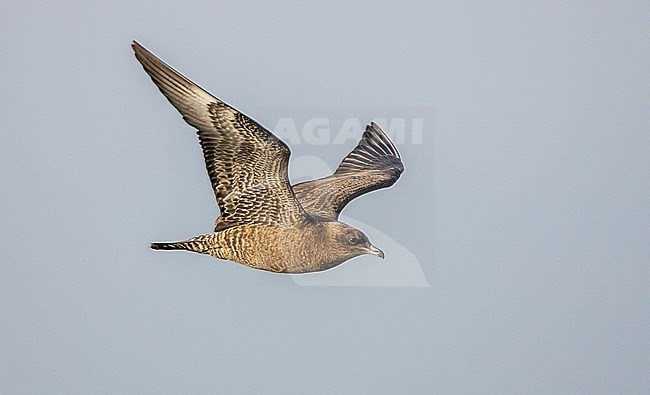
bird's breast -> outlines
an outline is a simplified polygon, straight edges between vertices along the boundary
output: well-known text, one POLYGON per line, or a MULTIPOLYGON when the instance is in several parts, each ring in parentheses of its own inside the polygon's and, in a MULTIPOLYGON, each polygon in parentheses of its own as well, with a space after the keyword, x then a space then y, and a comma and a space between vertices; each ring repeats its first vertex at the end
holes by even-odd
POLYGON ((319 271, 332 267, 327 258, 327 248, 324 242, 326 238, 322 229, 313 224, 297 227, 264 226, 248 224, 222 230, 215 235, 218 243, 221 247, 218 257, 235 261, 253 268, 275 272, 296 273, 319 271))

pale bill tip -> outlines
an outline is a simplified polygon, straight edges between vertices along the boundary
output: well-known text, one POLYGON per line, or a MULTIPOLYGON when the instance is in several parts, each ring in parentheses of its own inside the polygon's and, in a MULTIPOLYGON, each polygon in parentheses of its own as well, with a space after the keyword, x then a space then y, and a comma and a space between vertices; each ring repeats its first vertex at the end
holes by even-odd
POLYGON ((385 255, 383 251, 372 245, 369 248, 369 254, 370 254, 374 255, 383 259, 385 258, 385 255))

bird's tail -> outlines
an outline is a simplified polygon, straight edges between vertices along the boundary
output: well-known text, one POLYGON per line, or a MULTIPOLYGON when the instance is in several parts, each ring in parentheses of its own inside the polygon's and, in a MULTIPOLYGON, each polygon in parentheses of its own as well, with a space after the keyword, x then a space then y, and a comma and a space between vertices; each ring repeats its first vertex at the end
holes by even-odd
POLYGON ((186 243, 182 242, 170 242, 168 243, 151 243, 150 245, 151 249, 158 250, 183 250, 187 249, 186 243))
POLYGON ((203 235, 183 241, 175 242, 150 243, 150 248, 156 250, 185 250, 200 253, 207 253, 207 251, 210 247, 209 241, 206 236, 211 236, 209 235, 203 235))

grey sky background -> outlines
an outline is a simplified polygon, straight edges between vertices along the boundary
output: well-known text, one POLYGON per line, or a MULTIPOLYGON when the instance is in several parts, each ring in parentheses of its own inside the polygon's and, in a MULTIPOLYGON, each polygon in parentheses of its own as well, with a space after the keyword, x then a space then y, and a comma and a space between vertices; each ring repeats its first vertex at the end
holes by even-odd
MULTIPOLYGON (((368 2, 354 4, 221 2, 9 2, 4 2, 0 16, 1 205, 0 294, 0 388, 7 393, 233 392, 554 393, 648 393, 650 388, 650 9, 648 1, 606 2, 440 2, 385 5, 368 2), (193 254, 149 251, 149 241, 175 240, 210 231, 217 211, 194 132, 162 97, 132 55, 130 43, 134 38, 211 92, 271 128, 278 117, 272 109, 295 110, 297 118, 308 117, 322 109, 406 108, 426 119, 422 145, 400 145, 407 171, 394 188, 368 195, 350 205, 344 213, 387 234, 417 257, 430 287, 305 287, 284 277, 193 254)), ((354 144, 321 146, 317 154, 334 168, 354 144)), ((387 251, 386 261, 352 260, 344 265, 394 265, 400 258, 387 251)), ((313 154, 315 147, 291 146, 294 156, 313 154)))

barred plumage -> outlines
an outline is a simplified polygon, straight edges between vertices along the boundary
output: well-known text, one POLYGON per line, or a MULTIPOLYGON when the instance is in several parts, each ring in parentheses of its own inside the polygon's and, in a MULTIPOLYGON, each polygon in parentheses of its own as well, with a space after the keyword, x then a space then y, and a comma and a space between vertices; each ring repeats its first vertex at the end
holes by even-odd
POLYGON ((403 164, 395 147, 378 125, 370 123, 356 148, 344 159, 335 173, 328 177, 291 186, 288 179, 289 148, 279 139, 252 119, 207 92, 179 73, 134 41, 132 45, 137 59, 163 94, 181 114, 186 122, 196 128, 210 179, 221 214, 215 225, 215 233, 202 235, 181 242, 152 243, 150 248, 164 250, 187 250, 237 262, 256 269, 288 273, 300 273, 326 270, 358 255, 371 254, 384 258, 383 252, 372 245, 361 231, 336 220, 343 207, 352 199, 369 191, 390 186, 398 179, 403 170, 403 164))

